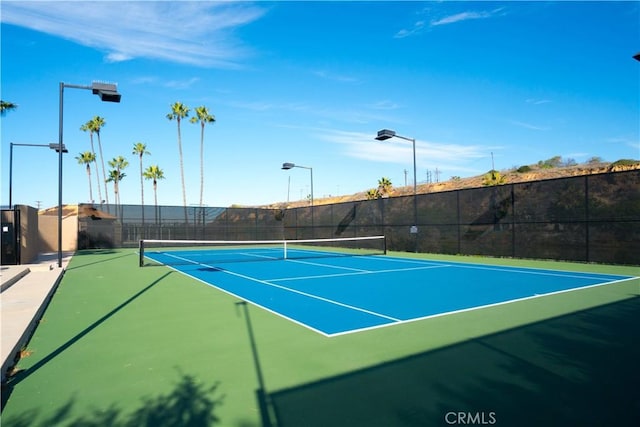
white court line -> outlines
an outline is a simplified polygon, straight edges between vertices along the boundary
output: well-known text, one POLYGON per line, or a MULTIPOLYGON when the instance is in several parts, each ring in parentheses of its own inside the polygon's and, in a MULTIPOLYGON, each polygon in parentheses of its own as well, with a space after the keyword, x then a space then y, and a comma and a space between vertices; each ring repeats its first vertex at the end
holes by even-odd
POLYGON ((369 272, 369 270, 359 269, 350 267, 338 266, 329 264, 325 264, 307 261, 303 261, 298 259, 286 259, 286 261, 291 262, 310 265, 318 266, 336 269, 353 271, 362 272, 369 272))
MULTIPOLYGON (((277 316, 283 318, 296 324, 320 334, 326 337, 331 337, 331 335, 319 329, 315 328, 292 317, 289 317, 279 312, 250 300, 247 300, 244 296, 236 294, 224 288, 187 273, 170 265, 162 264, 166 267, 174 271, 184 275, 203 284, 214 288, 233 297, 240 299, 277 316)), ((144 256, 152 260, 154 259, 145 255, 144 256)))
MULTIPOLYGON (((257 258, 265 258, 271 260, 278 260, 283 259, 282 257, 265 255, 261 255, 253 252, 249 253, 245 252, 230 252, 215 254, 208 252, 201 252, 199 253, 190 253, 189 256, 195 258, 201 257, 212 258, 216 258, 217 257, 222 258, 227 257, 230 255, 238 255, 247 257, 252 258, 250 257, 257 258)), ((169 255, 169 253, 165 252, 160 252, 166 255, 169 255)), ((268 250, 264 252, 269 252, 268 250)))
POLYGON ((493 307, 544 297, 581 290, 591 288, 619 283, 631 280, 637 279, 640 277, 628 277, 628 278, 578 287, 541 294, 537 294, 504 301, 450 311, 402 320, 396 323, 390 324, 377 325, 358 329, 349 330, 328 335, 329 337, 333 337, 382 328, 389 326, 394 326, 439 317, 483 309, 493 307))
MULTIPOLYGON (((517 273, 537 275, 561 277, 567 277, 597 280, 603 280, 602 276, 611 277, 619 277, 626 280, 629 276, 622 275, 586 272, 582 274, 579 272, 564 270, 555 270, 532 267, 493 266, 485 264, 473 264, 453 261, 445 265, 451 267, 496 271, 511 273, 517 273), (590 276, 587 274, 598 274, 598 276, 590 276)), ((423 264, 434 264, 440 262, 432 260, 415 260, 391 257, 387 258, 371 257, 375 259, 402 263, 423 264)))
POLYGON ((327 274, 323 275, 305 276, 289 277, 283 278, 269 279, 270 282, 293 281, 298 280, 302 280, 324 278, 337 277, 352 276, 374 274, 399 272, 406 271, 423 270, 439 268, 449 267, 449 265, 443 265, 439 266, 432 266, 416 267, 396 269, 376 270, 363 270, 354 272, 346 273, 327 274))
POLYGON ((168 256, 202 266, 215 269, 221 272, 248 280, 277 288, 302 295, 311 298, 319 300, 357 311, 396 322, 400 322, 403 320, 389 316, 344 303, 301 291, 266 281, 230 271, 217 268, 217 267, 191 260, 171 254, 165 253, 168 256))

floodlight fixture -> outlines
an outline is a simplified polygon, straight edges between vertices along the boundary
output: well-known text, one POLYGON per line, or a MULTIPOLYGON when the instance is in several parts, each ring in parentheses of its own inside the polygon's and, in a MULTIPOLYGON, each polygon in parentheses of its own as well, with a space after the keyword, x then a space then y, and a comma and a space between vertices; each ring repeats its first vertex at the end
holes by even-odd
POLYGON ((93 82, 91 86, 92 92, 93 94, 97 94, 103 102, 112 102, 119 103, 121 99, 121 94, 117 90, 117 86, 114 84, 107 83, 93 82))
POLYGON ((387 129, 383 129, 379 131, 378 131, 377 135, 376 140, 383 141, 392 138, 396 136, 396 132, 392 130, 387 129))
MULTIPOLYGON (((59 149, 60 145, 56 143, 49 143, 48 146, 51 149, 57 151, 55 152, 59 152, 59 149)), ((68 150, 67 150, 65 145, 63 143, 62 146, 62 153, 68 153, 68 150)))

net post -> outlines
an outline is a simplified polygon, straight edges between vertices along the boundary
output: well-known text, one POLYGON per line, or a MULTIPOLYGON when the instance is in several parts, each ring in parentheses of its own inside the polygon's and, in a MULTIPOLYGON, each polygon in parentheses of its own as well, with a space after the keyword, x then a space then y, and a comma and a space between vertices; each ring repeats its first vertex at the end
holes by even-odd
POLYGON ((285 239, 283 242, 283 259, 287 260, 287 242, 285 239))
POLYGON ((387 255, 387 240, 386 233, 383 237, 383 254, 386 255, 387 255))
POLYGON ((140 239, 142 240, 139 240, 139 267, 143 267, 144 265, 144 240, 140 239))

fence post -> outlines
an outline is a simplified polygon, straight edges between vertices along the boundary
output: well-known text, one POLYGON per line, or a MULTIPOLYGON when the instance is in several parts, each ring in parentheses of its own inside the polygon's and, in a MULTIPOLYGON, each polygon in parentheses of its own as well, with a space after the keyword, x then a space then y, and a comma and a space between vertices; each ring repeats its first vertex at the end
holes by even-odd
POLYGON ((461 254, 461 225, 460 204, 460 195, 461 191, 457 189, 456 194, 456 205, 457 221, 456 219, 457 225, 457 254, 461 254))
POLYGON ((590 235, 589 231, 590 227, 589 201, 589 175, 585 175, 585 209, 585 252, 586 262, 590 262, 590 235))
POLYGON ((516 235, 516 223, 515 214, 516 216, 515 207, 515 192, 514 190, 515 184, 510 184, 511 188, 511 200, 512 230, 511 235, 512 245, 511 256, 515 259, 516 235))

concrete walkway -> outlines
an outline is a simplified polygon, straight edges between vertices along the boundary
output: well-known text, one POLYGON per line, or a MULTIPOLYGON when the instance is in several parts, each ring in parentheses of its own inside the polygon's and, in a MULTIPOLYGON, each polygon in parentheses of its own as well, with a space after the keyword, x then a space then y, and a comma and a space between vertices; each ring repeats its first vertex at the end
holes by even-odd
POLYGON ((24 265, 0 266, 0 285, 1 355, 2 364, 1 373, 1 379, 4 383, 8 373, 15 363, 20 351, 27 343, 34 331, 47 305, 60 281, 73 254, 73 252, 63 254, 62 268, 57 267, 57 253, 41 254, 33 263, 24 265))

